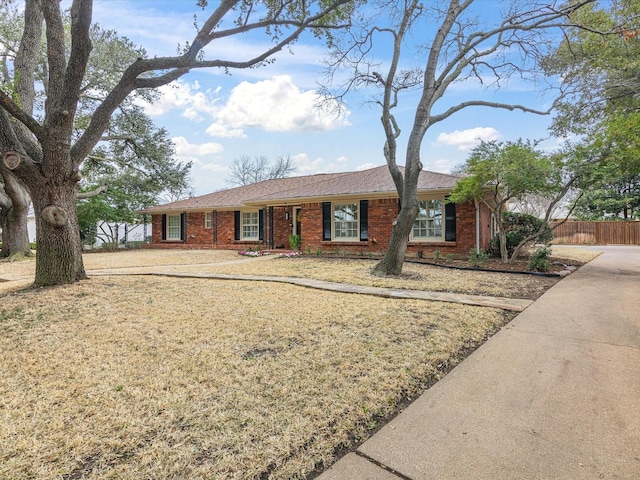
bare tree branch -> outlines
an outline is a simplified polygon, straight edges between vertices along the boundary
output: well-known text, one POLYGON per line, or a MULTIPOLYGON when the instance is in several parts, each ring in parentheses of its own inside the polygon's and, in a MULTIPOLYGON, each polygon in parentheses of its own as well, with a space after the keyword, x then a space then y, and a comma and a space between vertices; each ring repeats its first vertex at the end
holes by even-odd
POLYGON ((83 199, 87 199, 92 198, 100 194, 104 193, 108 191, 108 186, 106 185, 101 185, 99 186, 93 190, 84 192, 78 192, 76 196, 76 198, 80 200, 83 199))

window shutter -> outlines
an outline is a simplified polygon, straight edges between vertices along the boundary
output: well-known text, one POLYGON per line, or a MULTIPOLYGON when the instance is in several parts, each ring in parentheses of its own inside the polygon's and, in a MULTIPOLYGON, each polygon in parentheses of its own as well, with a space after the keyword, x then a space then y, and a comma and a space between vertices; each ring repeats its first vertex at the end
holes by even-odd
POLYGON ((368 241, 368 200, 360 200, 360 241, 368 241))
POLYGON ((217 210, 214 210, 212 214, 212 225, 213 239, 213 243, 216 244, 218 243, 217 236, 217 214, 217 210))
POLYGON ((331 239, 332 221, 331 202, 323 202, 322 207, 322 216, 323 230, 322 241, 330 241, 331 239))
POLYGON ((445 203, 445 241, 456 241, 456 203, 445 203))
POLYGON ((240 217, 240 211, 236 210, 235 212, 234 210, 234 239, 237 241, 241 240, 240 239, 240 222, 241 224, 240 217))
POLYGON ((167 216, 168 215, 164 214, 162 216, 162 227, 161 240, 166 240, 167 234, 167 216))
POLYGON ((259 240, 261 241, 265 240, 264 239, 265 222, 264 221, 265 213, 264 209, 260 209, 258 217, 259 217, 259 240))
POLYGON ((187 213, 183 212, 180 217, 181 221, 181 240, 184 241, 186 240, 186 231, 187 225, 186 218, 186 214, 187 213))

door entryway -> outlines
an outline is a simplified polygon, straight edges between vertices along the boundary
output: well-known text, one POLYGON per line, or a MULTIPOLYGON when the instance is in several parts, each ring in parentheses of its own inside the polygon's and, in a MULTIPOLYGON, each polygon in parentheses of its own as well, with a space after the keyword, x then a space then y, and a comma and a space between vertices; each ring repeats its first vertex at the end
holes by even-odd
POLYGON ((293 221, 292 222, 292 235, 296 235, 301 236, 301 222, 300 217, 301 207, 293 207, 292 210, 293 221))

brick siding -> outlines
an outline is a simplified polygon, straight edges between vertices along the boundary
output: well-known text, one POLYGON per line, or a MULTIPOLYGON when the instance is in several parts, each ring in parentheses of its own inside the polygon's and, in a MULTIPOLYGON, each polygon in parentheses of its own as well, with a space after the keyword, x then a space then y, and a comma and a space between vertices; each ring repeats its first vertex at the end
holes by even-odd
MULTIPOLYGON (((192 248, 231 249, 240 250, 248 248, 289 248, 289 236, 293 233, 293 207, 276 207, 265 209, 264 223, 265 227, 264 238, 262 242, 235 241, 234 236, 234 211, 220 211, 212 213, 212 228, 205 228, 205 212, 186 213, 186 241, 172 241, 162 240, 162 215, 152 215, 152 242, 148 247, 157 248, 192 248), (273 237, 269 229, 273 224, 273 237)), ((322 202, 301 204, 300 217, 302 245, 302 251, 329 252, 336 251, 359 254, 366 253, 380 254, 386 251, 391 233, 392 224, 398 213, 398 199, 376 199, 368 201, 368 241, 342 242, 323 241, 322 202)), ((473 203, 456 204, 456 242, 410 242, 406 250, 409 255, 425 254, 430 255, 437 249, 443 254, 467 255, 469 251, 475 247, 476 236, 475 229, 475 207, 473 203)), ((489 239, 490 211, 486 206, 481 204, 480 211, 481 234, 480 239, 482 249, 487 250, 489 239)))

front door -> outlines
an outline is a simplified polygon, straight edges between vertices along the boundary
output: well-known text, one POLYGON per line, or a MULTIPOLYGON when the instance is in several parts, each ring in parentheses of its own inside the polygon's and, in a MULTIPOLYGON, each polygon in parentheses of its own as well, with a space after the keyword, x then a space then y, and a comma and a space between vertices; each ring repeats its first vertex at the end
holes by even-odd
POLYGON ((300 217, 301 207, 293 207, 292 212, 293 216, 292 229, 292 235, 296 235, 301 236, 301 224, 300 217))

